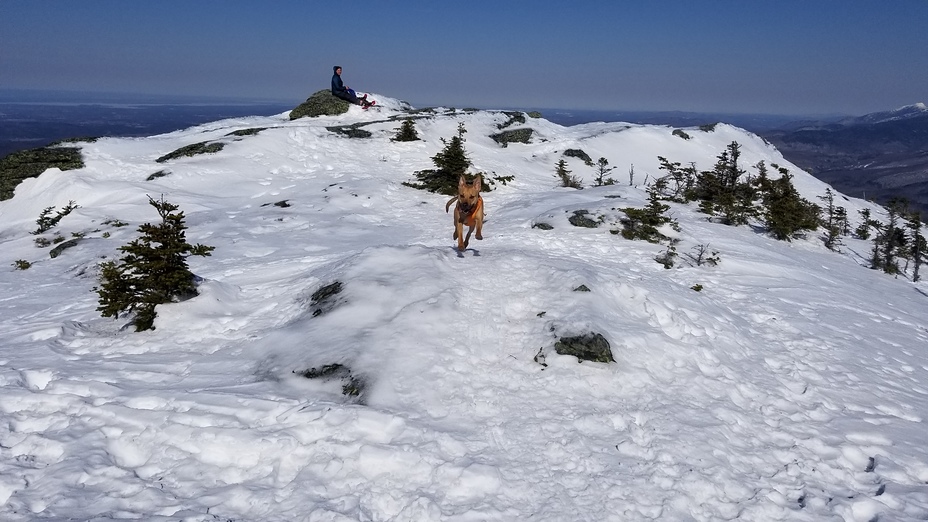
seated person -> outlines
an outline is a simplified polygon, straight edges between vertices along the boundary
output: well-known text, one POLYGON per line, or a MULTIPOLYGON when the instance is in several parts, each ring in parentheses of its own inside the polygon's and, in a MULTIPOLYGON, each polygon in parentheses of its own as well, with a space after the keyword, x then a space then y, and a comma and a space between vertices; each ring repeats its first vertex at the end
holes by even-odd
POLYGON ((356 94, 354 90, 344 85, 342 79, 341 79, 342 67, 338 66, 334 66, 333 69, 334 73, 332 78, 331 87, 332 95, 356 105, 368 105, 366 94, 359 98, 356 94))

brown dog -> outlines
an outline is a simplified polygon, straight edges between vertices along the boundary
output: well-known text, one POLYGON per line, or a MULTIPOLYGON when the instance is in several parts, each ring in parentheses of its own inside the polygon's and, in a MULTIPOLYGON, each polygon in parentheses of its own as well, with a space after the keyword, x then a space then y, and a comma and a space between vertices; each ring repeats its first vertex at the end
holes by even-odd
POLYGON ((472 182, 467 182, 463 175, 459 178, 458 195, 447 202, 446 207, 446 213, 449 211, 451 204, 457 202, 454 214, 454 224, 455 230, 453 236, 458 242, 458 250, 462 252, 467 248, 471 234, 476 229, 475 239, 482 240, 482 228, 484 217, 484 210, 483 201, 480 195, 482 183, 482 175, 478 174, 472 182), (466 237, 462 234, 464 225, 469 226, 466 237))

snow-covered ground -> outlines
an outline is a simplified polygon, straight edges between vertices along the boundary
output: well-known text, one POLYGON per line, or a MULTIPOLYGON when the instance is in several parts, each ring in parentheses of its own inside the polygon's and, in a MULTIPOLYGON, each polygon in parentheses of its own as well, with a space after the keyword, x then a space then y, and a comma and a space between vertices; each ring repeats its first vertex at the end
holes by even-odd
MULTIPOLYGON (((754 229, 709 223, 693 206, 672 205, 681 255, 702 244, 719 252, 719 266, 691 266, 683 259, 669 271, 652 259, 667 247, 623 239, 609 231, 621 208, 646 205, 645 183, 660 175, 657 156, 709 170, 729 142, 740 142, 744 169, 762 159, 788 167, 799 190, 812 202, 827 189, 754 135, 725 124, 682 140, 667 127, 606 123, 562 127, 542 119, 528 119, 533 143, 501 147, 489 138, 508 117, 500 112, 445 112, 415 123, 422 141, 392 143, 401 103, 375 94, 382 107, 335 117, 288 119, 287 114, 226 120, 149 138, 106 138, 82 145, 86 167, 66 172, 52 170, 22 183, 0 209, 0 513, 1 520, 346 521, 925 520, 928 516, 928 287, 865 268, 869 244, 845 238, 841 254, 826 249, 817 235, 781 243, 754 229), (195 299, 157 307, 156 330, 139 333, 97 313, 97 263, 136 237, 139 224, 158 220, 148 198, 162 196, 186 213, 189 241, 216 247, 211 257, 190 257, 191 269, 204 280, 195 299), (461 124, 475 171, 515 178, 486 194, 485 238, 458 254, 444 197, 406 187, 461 124), (55 259, 35 244, 36 220, 44 208, 73 202, 81 205, 47 234, 86 233, 84 240, 55 259), (608 159, 618 185, 590 188, 595 170, 569 158, 568 167, 589 186, 582 191, 559 187, 553 169, 568 147, 608 159), (553 352, 557 337, 598 331, 610 342, 616 363, 590 363, 553 352), (367 385, 360 398, 342 395, 343 378, 307 380, 299 372, 338 363, 367 385), (222 152, 158 163, 154 159, 185 145, 209 140, 226 142, 222 152), (317 315, 312 293, 336 281, 343 284, 330 312, 317 315), (576 209, 606 218, 599 229, 577 228, 567 222, 576 209), (350 140, 325 128, 360 122, 374 137, 350 140), (267 126, 255 136, 229 137, 231 131, 267 126), (33 263, 28 270, 13 269, 17 259, 33 263)), ((869 203, 838 197, 852 219, 869 203)))

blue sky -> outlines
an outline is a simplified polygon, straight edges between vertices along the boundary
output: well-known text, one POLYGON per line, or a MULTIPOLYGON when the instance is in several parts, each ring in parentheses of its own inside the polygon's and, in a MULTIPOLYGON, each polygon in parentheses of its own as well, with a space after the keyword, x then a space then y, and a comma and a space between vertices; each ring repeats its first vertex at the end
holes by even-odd
POLYGON ((862 114, 928 101, 928 0, 744 0, 580 1, 516 0, 319 2, 308 0, 241 1, 237 0, 83 0, 76 2, 41 0, 0 0, 0 89, 55 89, 273 99, 298 103, 317 90, 328 87, 334 63, 344 66, 343 78, 348 86, 408 101, 414 105, 495 108, 519 107, 785 114, 862 114))

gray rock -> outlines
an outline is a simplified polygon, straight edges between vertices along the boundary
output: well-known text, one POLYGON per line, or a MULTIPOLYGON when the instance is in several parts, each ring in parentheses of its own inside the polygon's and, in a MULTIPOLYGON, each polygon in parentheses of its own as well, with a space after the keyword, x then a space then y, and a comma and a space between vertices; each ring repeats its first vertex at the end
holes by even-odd
POLYGON ((320 90, 309 97, 306 101, 299 105, 290 112, 290 119, 293 120, 303 117, 313 117, 325 115, 334 116, 346 113, 348 112, 350 104, 346 101, 332 95, 330 90, 320 90))
POLYGON ((59 244, 49 252, 50 258, 55 258, 59 256, 63 251, 69 248, 76 246, 79 242, 81 238, 75 238, 63 242, 59 244))
POLYGON ((608 342, 600 333, 589 333, 581 336, 565 337, 560 338, 555 344, 554 349, 558 354, 575 356, 581 361, 585 360, 604 363, 615 362, 608 342))
POLYGON ((576 210, 573 215, 568 218, 568 221, 573 225, 579 227, 592 228, 596 228, 599 223, 587 217, 586 216, 590 213, 585 210, 576 210))

